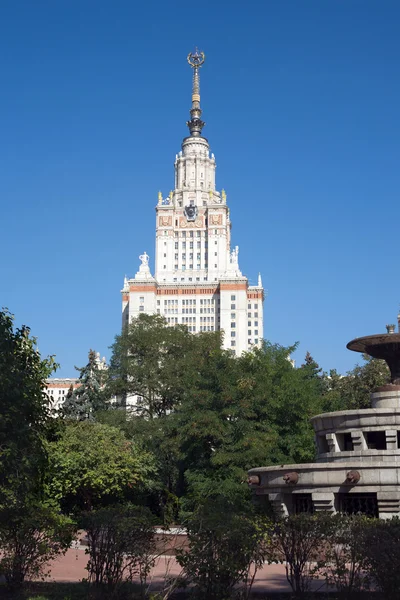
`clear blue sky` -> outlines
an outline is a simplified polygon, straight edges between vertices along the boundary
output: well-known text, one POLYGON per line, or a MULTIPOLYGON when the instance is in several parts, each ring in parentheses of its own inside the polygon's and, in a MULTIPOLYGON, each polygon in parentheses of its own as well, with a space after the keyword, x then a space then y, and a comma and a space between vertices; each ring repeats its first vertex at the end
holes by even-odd
POLYGON ((262 0, 246 2, 227 0, 134 2, 130 0, 4 0, 0 4, 0 168, 1 230, 0 304, 14 312, 18 324, 29 324, 43 354, 55 354, 61 365, 59 376, 75 376, 74 365, 84 365, 90 347, 109 357, 109 347, 120 328, 121 290, 124 274, 134 276, 144 249, 154 259, 155 205, 159 188, 166 194, 173 186, 173 162, 185 134, 190 102, 191 73, 185 57, 196 45, 207 53, 201 84, 204 130, 217 160, 217 186, 227 191, 233 225, 233 243, 240 246, 240 269, 255 283, 259 270, 268 293, 264 313, 266 338, 285 345, 299 340, 298 364, 308 349, 324 369, 336 368, 344 373, 360 358, 344 348, 347 341, 356 336, 384 331, 386 323, 395 321, 399 302, 400 92, 400 3, 396 0, 262 0))

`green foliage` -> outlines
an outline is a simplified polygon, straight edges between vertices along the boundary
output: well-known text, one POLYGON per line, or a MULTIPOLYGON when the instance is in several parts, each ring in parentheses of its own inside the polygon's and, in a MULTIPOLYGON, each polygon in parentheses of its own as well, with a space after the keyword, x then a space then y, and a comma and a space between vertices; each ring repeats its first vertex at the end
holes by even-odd
POLYGON ((371 404, 370 397, 371 392, 375 391, 377 388, 390 382, 390 373, 387 365, 385 361, 371 358, 363 354, 364 364, 356 366, 343 377, 339 375, 333 370, 325 380, 326 388, 323 407, 325 411, 348 410, 370 408, 371 404))
POLYGON ((45 576, 47 563, 51 560, 65 553, 71 543, 74 536, 75 528, 73 522, 68 518, 61 515, 52 507, 36 503, 20 508, 3 508, 0 523, 0 546, 1 550, 0 567, 0 575, 4 576, 8 586, 13 589, 20 587, 26 578, 36 578, 45 576))
POLYGON ((248 598, 255 572, 263 563, 263 557, 260 544, 263 534, 256 522, 244 514, 234 511, 227 503, 225 497, 221 496, 211 501, 205 501, 185 524, 188 535, 189 547, 186 551, 181 549, 177 551, 177 560, 183 569, 186 583, 194 584, 194 597, 209 600, 225 600, 240 596, 248 598), (241 583, 241 589, 236 588, 241 583), (250 574, 253 567, 253 575, 250 574))
POLYGON ((115 411, 99 416, 106 422, 119 421, 119 425, 157 457, 159 485, 153 496, 157 496, 161 513, 167 514, 177 498, 185 497, 185 509, 193 510, 199 499, 209 496, 216 487, 235 497, 237 502, 251 504, 246 482, 246 471, 253 466, 311 460, 314 456, 314 437, 309 418, 320 411, 323 386, 319 368, 312 359, 301 369, 295 369, 288 359, 295 346, 286 348, 268 343, 237 358, 221 347, 220 332, 190 334, 185 327, 168 327, 163 317, 142 314, 130 324, 114 344, 110 370, 109 394, 138 395, 141 399, 134 416, 121 424, 121 412, 115 411))
POLYGON ((66 396, 64 403, 60 412, 62 416, 69 419, 81 421, 88 420, 93 420, 97 411, 107 410, 108 406, 103 388, 105 384, 106 377, 106 373, 104 369, 99 368, 96 358, 96 353, 90 349, 88 356, 88 361, 87 365, 81 368, 75 367, 79 372, 79 387, 74 390, 71 386, 66 396))
POLYGON ((48 490, 50 497, 59 501, 65 510, 78 509, 88 509, 112 501, 121 500, 130 494, 134 494, 138 487, 147 485, 148 479, 152 478, 155 469, 153 456, 139 448, 125 437, 122 430, 106 425, 84 421, 69 424, 61 431, 58 439, 47 444, 49 459, 48 490))
POLYGON ((36 348, 36 339, 30 336, 30 329, 24 326, 14 331, 13 318, 7 311, 0 311, 0 507, 13 505, 24 504, 28 495, 40 494, 43 475, 46 468, 46 456, 43 445, 43 440, 50 417, 50 406, 49 399, 45 391, 47 379, 56 366, 52 357, 42 360, 36 348))
POLYGON ((192 358, 196 338, 189 333, 187 327, 180 325, 173 327, 168 327, 165 318, 158 315, 148 315, 143 313, 133 320, 116 339, 110 364, 109 395, 116 395, 121 398, 130 395, 137 395, 140 399, 135 409, 138 414, 151 418, 164 416, 179 403, 184 392, 186 357, 192 358))
POLYGON ((339 513, 331 517, 328 540, 324 545, 324 564, 322 570, 328 584, 333 586, 344 597, 348 597, 355 592, 359 593, 363 590, 369 589, 370 577, 367 569, 368 565, 367 559, 360 541, 363 537, 363 533, 371 524, 371 519, 363 515, 347 515, 339 513))
POLYGON ((268 528, 265 547, 265 556, 269 563, 285 562, 286 574, 287 579, 296 597, 305 599, 310 588, 310 583, 318 574, 319 570, 322 566, 321 557, 324 553, 326 540, 330 539, 333 523, 330 514, 319 513, 318 515, 298 514, 289 516, 279 521, 273 526, 268 528))
POLYGON ((148 509, 127 504, 128 505, 115 505, 85 513, 81 519, 81 526, 87 531, 89 561, 87 567, 89 575, 89 581, 97 586, 106 585, 109 593, 122 583, 123 579, 130 581, 138 575, 140 579, 143 591, 150 570, 154 563, 153 556, 155 552, 154 531, 154 518, 148 509))
POLYGON ((368 571, 374 581, 382 591, 386 600, 398 600, 400 587, 400 519, 394 518, 391 520, 369 520, 364 528, 358 541, 361 546, 361 552, 366 559, 368 571))

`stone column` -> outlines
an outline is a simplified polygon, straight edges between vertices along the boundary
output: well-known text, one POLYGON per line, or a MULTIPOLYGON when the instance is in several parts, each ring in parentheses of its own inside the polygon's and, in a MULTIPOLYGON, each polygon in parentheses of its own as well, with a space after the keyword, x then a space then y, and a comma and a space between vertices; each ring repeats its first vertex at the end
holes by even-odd
POLYGON ((334 452, 338 452, 340 451, 336 437, 337 436, 333 433, 328 433, 330 434, 326 434, 326 439, 330 453, 334 452))
POLYGON ((390 519, 395 516, 400 517, 400 492, 392 491, 378 491, 377 494, 378 510, 380 519, 390 519))
POLYGON ((352 431, 351 434, 353 445, 354 452, 355 451, 359 451, 367 449, 367 446, 365 438, 363 432, 359 430, 360 431, 352 431))
POLYGON ((313 492, 312 495, 312 500, 315 513, 316 512, 320 512, 324 511, 332 513, 337 513, 334 504, 334 493, 330 492, 313 492))
POLYGON ((269 500, 271 503, 275 516, 279 519, 288 516, 289 513, 288 508, 284 500, 283 494, 279 493, 272 494, 268 494, 269 500))
POLYGON ((386 436, 386 444, 387 450, 397 450, 397 431, 395 430, 390 430, 385 432, 386 436))

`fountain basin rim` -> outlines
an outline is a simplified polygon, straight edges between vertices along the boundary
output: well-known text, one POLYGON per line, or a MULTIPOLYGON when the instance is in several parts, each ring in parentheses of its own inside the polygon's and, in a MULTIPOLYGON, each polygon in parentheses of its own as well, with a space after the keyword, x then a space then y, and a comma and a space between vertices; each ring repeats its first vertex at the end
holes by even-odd
POLYGON ((359 337, 352 340, 346 345, 347 349, 357 352, 364 353, 368 354, 368 348, 372 346, 384 345, 393 344, 400 344, 400 333, 395 333, 391 334, 376 334, 368 336, 359 337))

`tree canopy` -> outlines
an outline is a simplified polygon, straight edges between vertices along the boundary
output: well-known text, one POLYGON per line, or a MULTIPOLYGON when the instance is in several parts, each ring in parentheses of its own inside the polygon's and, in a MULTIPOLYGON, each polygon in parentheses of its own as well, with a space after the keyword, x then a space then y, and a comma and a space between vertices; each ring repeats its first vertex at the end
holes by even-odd
POLYGON ((47 449, 49 458, 48 487, 49 496, 61 503, 62 507, 87 509, 126 497, 135 492, 136 488, 149 485, 154 475, 155 466, 153 457, 150 453, 140 449, 131 441, 127 439, 121 430, 111 426, 87 421, 67 424, 60 432, 58 439, 47 443, 47 449))
POLYGON ((42 480, 46 465, 46 455, 44 450, 43 441, 50 418, 50 404, 46 389, 46 381, 56 366, 53 357, 42 359, 36 348, 36 339, 30 336, 30 329, 26 326, 14 329, 13 316, 4 309, 0 314, 0 506, 25 503, 27 496, 40 493, 42 480))
POLYGON ((61 409, 61 414, 66 418, 80 421, 87 420, 93 420, 96 412, 107 409, 108 405, 103 390, 106 380, 106 371, 100 367, 97 360, 95 351, 90 350, 88 356, 88 362, 83 368, 75 367, 79 372, 79 387, 75 389, 71 386, 67 394, 63 405, 61 409))

